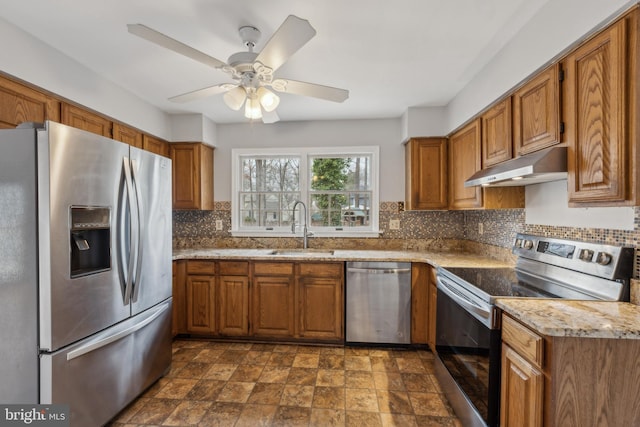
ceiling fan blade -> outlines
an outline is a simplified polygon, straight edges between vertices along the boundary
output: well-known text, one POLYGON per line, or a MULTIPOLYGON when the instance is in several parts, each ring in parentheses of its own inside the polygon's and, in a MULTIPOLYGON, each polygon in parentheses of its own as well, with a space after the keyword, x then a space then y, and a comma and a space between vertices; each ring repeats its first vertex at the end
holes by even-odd
POLYGON ((316 32, 308 21, 297 17, 293 15, 289 15, 268 41, 256 59, 256 61, 260 62, 275 71, 293 54, 315 36, 316 32))
POLYGON ((273 89, 280 92, 308 96, 327 100, 335 102, 342 102, 349 98, 349 92, 348 90, 316 84, 286 79, 276 79, 272 85, 273 89))
POLYGON ((280 120, 278 115, 275 110, 269 112, 265 110, 263 110, 262 115, 262 119, 263 123, 268 124, 274 123, 280 120))
POLYGON ((200 89, 179 95, 169 98, 170 101, 178 103, 183 103, 207 97, 221 93, 226 91, 235 86, 236 85, 224 84, 217 85, 200 89))
POLYGON ((142 24, 129 24, 127 25, 129 33, 130 33, 142 38, 155 44, 173 51, 214 68, 221 68, 227 64, 198 50, 165 35, 142 24))

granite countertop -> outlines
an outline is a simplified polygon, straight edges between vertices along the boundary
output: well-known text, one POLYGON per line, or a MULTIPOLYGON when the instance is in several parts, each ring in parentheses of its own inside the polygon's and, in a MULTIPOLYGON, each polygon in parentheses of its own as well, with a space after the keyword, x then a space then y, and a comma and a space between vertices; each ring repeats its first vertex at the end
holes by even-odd
POLYGON ((296 261, 384 261, 407 262, 424 262, 435 266, 450 267, 512 267, 513 265, 506 262, 487 257, 474 254, 457 252, 429 251, 420 252, 410 251, 353 250, 334 250, 332 254, 322 250, 313 249, 303 252, 298 249, 276 249, 289 252, 285 254, 272 254, 275 249, 217 249, 179 249, 173 251, 173 260, 190 259, 261 260, 281 261, 285 260, 296 261))
POLYGON ((612 339, 640 339, 640 306, 622 302, 596 301, 550 300, 529 298, 525 299, 511 298, 501 298, 496 301, 497 306, 519 321, 546 336, 557 337, 605 338, 612 339))

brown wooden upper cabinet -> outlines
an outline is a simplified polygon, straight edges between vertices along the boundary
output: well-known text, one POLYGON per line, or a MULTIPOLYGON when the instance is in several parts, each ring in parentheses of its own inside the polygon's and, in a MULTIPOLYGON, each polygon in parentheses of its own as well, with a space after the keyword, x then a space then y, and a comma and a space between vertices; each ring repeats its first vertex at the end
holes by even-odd
POLYGON ((161 139, 150 136, 145 134, 142 140, 142 148, 153 153, 167 157, 170 157, 169 143, 161 139))
POLYGON ((521 87, 515 91, 512 98, 513 106, 513 143, 516 157, 523 155, 560 143, 561 139, 560 132, 560 89, 559 64, 554 64, 536 75, 521 87))
POLYGON ((213 148, 201 143, 172 143, 170 147, 170 156, 172 160, 172 174, 173 208, 178 209, 192 209, 213 210, 213 148))
POLYGON ((640 124, 640 116, 637 93, 638 89, 638 21, 636 9, 583 44, 566 57, 564 62, 565 76, 564 114, 566 119, 566 138, 568 145, 568 189, 570 206, 607 205, 638 205, 638 153, 637 128, 640 124))
POLYGON ((405 145, 405 209, 410 210, 446 209, 448 205, 447 182, 447 139, 442 137, 435 137, 431 138, 410 138, 405 145))
POLYGON ((124 125, 116 122, 113 122, 113 139, 119 141, 126 143, 130 145, 138 148, 142 148, 142 144, 143 138, 142 133, 133 128, 124 125))
POLYGON ((482 167, 485 168, 513 158, 512 141, 511 98, 508 97, 503 100, 495 104, 481 116, 482 142, 482 167))
POLYGON ((450 136, 449 143, 449 192, 450 196, 449 203, 449 207, 453 209, 478 208, 482 206, 482 191, 481 187, 464 187, 465 180, 481 169, 481 123, 480 119, 476 119, 450 136))
POLYGON ((62 103, 61 114, 62 123, 73 127, 111 138, 112 136, 112 122, 109 120, 97 114, 67 103, 62 103))
POLYGON ((8 79, 0 76, 0 129, 11 129, 24 122, 36 122, 41 123, 47 120, 60 122, 60 103, 55 99, 38 91, 8 79))
POLYGON ((454 133, 449 138, 449 209, 491 209, 524 208, 524 187, 465 187, 463 182, 481 168, 481 119, 477 118, 454 133))

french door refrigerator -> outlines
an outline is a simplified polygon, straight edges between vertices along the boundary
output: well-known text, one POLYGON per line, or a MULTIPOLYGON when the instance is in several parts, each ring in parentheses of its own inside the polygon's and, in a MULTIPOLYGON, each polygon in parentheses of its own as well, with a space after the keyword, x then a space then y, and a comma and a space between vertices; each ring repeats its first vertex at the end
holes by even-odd
POLYGON ((90 133, 52 122, 41 125, 27 124, 16 129, 0 130, 0 362, 0 404, 70 404, 71 426, 103 425, 168 370, 171 362, 171 247, 171 164, 169 159, 90 133))

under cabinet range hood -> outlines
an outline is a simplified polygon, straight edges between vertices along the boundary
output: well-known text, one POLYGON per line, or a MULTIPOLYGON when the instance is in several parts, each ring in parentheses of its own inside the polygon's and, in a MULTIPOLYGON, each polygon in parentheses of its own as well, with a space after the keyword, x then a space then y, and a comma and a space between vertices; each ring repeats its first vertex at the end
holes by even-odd
POLYGON ((520 186, 567 179, 567 147, 565 146, 547 148, 536 152, 503 162, 487 169, 480 170, 465 181, 464 187, 479 186, 520 186))

